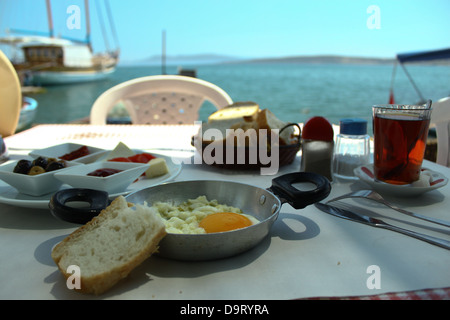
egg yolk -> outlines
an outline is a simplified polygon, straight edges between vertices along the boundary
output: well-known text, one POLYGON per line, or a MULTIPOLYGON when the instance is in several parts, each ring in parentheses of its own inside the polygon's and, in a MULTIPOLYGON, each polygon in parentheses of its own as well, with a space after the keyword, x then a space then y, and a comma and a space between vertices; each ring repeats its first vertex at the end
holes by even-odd
POLYGON ((229 212, 220 212, 218 213, 214 213, 207 216, 199 222, 199 226, 205 229, 206 233, 224 232, 251 226, 252 222, 246 217, 240 214, 229 212))

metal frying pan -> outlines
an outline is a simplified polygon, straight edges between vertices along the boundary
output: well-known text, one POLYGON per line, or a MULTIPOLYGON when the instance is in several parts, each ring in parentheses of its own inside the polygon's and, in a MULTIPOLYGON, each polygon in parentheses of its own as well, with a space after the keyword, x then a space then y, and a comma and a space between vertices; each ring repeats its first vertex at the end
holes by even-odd
MULTIPOLYGON (((142 203, 146 202, 150 205, 156 201, 170 202, 176 205, 204 194, 210 200, 215 199, 220 203, 240 208, 244 213, 252 215, 261 222, 246 228, 225 232, 205 234, 177 234, 169 233, 160 242, 159 255, 168 258, 180 260, 209 260, 229 257, 246 251, 254 247, 268 235, 273 224, 277 218, 283 204, 288 203, 297 210, 326 198, 330 192, 331 186, 326 178, 318 174, 303 172, 297 172, 284 175, 272 180, 272 185, 268 190, 245 184, 228 181, 206 180, 182 181, 162 184, 137 191, 125 197, 128 202, 135 203, 142 203), (300 182, 308 182, 315 185, 314 190, 300 191, 292 185, 300 182)), ((52 214, 67 221, 69 216, 74 217, 73 207, 68 211, 64 206, 65 200, 57 192, 50 202, 52 214)), ((67 189, 60 192, 64 198, 73 189, 67 189)))

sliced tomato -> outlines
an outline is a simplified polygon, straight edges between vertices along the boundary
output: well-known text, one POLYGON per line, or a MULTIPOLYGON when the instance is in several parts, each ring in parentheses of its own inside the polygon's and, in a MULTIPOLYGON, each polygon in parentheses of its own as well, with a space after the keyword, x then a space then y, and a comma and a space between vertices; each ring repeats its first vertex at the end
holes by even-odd
POLYGON ((74 160, 79 158, 90 154, 89 150, 87 146, 82 146, 82 147, 64 155, 60 157, 59 158, 63 160, 68 160, 66 161, 74 160))
POLYGON ((119 157, 111 159, 108 161, 122 162, 126 162, 143 163, 147 163, 151 160, 156 158, 156 157, 149 153, 139 153, 141 154, 136 154, 132 156, 128 157, 119 157))
POLYGON ((118 158, 114 158, 107 161, 120 162, 132 162, 129 158, 123 157, 116 157, 118 158))
POLYGON ((137 154, 133 156, 127 158, 132 162, 141 163, 147 163, 151 160, 155 158, 156 157, 148 153, 140 153, 142 154, 137 154))

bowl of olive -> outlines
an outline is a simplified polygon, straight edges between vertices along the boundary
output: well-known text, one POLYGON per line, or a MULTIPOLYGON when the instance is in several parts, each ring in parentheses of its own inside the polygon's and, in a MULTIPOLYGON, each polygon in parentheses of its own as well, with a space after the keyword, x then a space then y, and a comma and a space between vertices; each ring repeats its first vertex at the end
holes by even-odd
POLYGON ((0 179, 16 189, 21 193, 33 196, 40 196, 57 191, 62 186, 63 182, 54 177, 54 173, 70 167, 81 165, 82 164, 59 160, 61 159, 54 158, 39 157, 35 159, 24 159, 13 161, 0 165, 0 179))

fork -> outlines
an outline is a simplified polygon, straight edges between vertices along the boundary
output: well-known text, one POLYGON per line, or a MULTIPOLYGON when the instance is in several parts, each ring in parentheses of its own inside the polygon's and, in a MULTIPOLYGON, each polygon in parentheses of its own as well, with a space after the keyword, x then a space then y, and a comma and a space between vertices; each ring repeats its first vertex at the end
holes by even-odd
POLYGON ((371 190, 360 190, 353 192, 337 197, 326 202, 327 203, 347 198, 360 198, 369 199, 383 204, 387 206, 392 209, 404 214, 433 223, 434 223, 448 227, 450 227, 450 222, 435 218, 428 217, 423 215, 405 210, 394 205, 385 200, 380 194, 375 191, 371 190))

